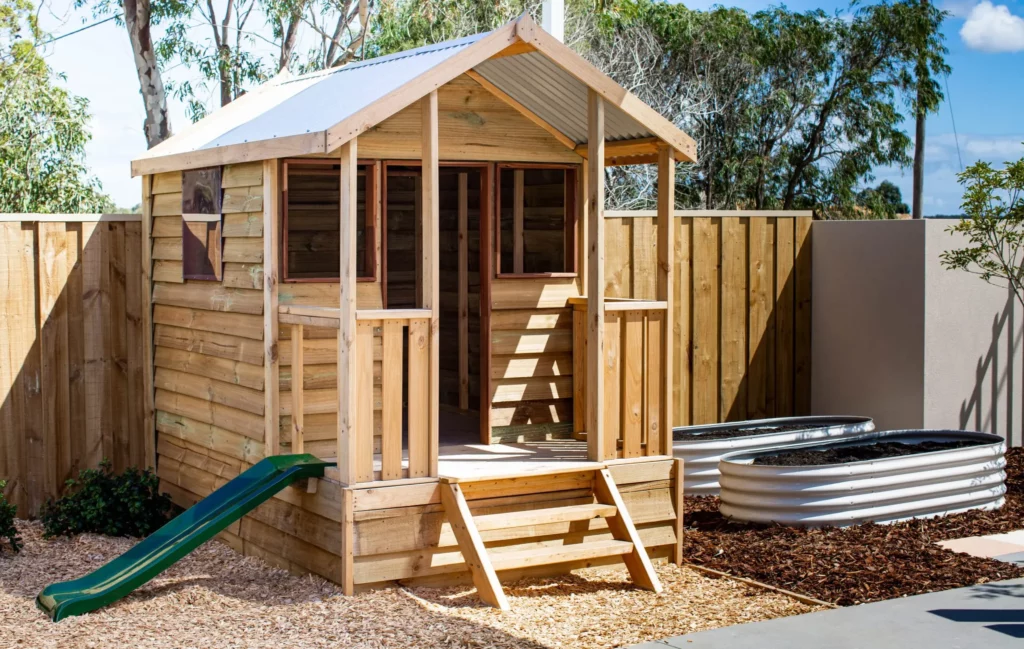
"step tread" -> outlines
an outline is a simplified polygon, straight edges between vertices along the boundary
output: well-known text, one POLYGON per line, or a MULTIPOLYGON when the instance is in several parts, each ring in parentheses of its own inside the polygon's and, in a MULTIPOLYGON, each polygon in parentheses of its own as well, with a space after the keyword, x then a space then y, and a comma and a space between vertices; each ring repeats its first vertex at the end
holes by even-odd
POLYGON ((633 550, 633 544, 627 541, 611 540, 598 541, 568 545, 553 546, 506 552, 490 552, 489 556, 495 570, 504 570, 590 559, 594 559, 627 554, 633 550))
POLYGON ((580 521, 613 516, 617 513, 616 506, 596 503, 520 511, 476 516, 473 520, 479 531, 483 531, 531 526, 551 523, 580 521))

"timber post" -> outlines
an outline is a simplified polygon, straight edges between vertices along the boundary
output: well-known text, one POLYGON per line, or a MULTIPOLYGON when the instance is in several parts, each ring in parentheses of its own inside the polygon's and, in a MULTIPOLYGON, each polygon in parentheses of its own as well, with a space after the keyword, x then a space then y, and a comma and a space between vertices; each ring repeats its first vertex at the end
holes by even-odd
POLYGON ((592 89, 588 89, 588 153, 587 164, 588 188, 587 231, 588 255, 586 289, 587 300, 586 421, 588 460, 601 461, 615 456, 616 447, 613 439, 610 450, 604 438, 604 329, 605 311, 604 288, 604 251, 605 243, 604 210, 605 192, 604 161, 605 104, 600 94, 592 89))

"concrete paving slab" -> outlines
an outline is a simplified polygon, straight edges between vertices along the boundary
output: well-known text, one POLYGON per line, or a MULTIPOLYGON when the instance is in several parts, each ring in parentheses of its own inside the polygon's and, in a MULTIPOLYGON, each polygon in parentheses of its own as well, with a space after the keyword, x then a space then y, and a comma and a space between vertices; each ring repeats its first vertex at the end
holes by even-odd
POLYGON ((986 535, 984 538, 994 541, 1015 544, 1021 547, 1021 551, 1024 551, 1024 530, 1018 530, 1007 533, 991 535, 986 535))
POLYGON ((910 597, 701 632, 638 645, 632 649, 822 649, 908 649, 914 647, 927 647, 931 649, 1022 649, 1024 636, 1024 578, 910 597))
POLYGON ((977 557, 989 558, 999 555, 1020 551, 1022 548, 1017 544, 994 540, 988 537, 968 537, 964 538, 937 542, 940 546, 953 551, 967 554, 977 557))
POLYGON ((1010 563, 1014 563, 1019 565, 1024 566, 1024 551, 1018 552, 1009 554, 996 556, 994 559, 1005 562, 1010 563))

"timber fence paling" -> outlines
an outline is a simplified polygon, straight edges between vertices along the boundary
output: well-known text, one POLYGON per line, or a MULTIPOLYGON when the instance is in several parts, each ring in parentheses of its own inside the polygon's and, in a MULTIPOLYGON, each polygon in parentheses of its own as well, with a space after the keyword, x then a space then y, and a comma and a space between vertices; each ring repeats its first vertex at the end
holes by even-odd
POLYGON ((95 467, 105 458, 110 459, 116 470, 153 463, 146 455, 143 419, 141 373, 143 358, 141 327, 144 288, 141 272, 141 216, 136 214, 99 215, 95 214, 1 214, 0 219, 0 379, 0 479, 8 480, 7 495, 22 517, 35 515, 49 496, 58 496, 66 480, 76 476, 80 469, 95 467))
MULTIPOLYGON (((673 297, 674 320, 673 383, 673 426, 681 426, 735 420, 810 414, 810 299, 811 289, 810 236, 811 211, 675 210, 676 234, 673 297)), ((651 279, 657 275, 655 210, 606 211, 605 296, 655 300, 651 279)))

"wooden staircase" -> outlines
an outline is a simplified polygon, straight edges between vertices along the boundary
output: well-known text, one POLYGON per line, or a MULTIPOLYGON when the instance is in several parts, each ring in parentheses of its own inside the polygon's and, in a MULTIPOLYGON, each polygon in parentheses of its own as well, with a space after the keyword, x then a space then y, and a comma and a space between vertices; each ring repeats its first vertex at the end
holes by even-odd
MULTIPOLYGON (((661 592, 661 585, 613 479, 606 468, 594 469, 593 494, 597 502, 507 513, 473 516, 460 485, 472 479, 441 478, 441 499, 450 524, 482 601, 502 610, 509 610, 508 600, 497 577, 496 571, 620 556, 627 567, 634 583, 641 588, 661 592), (597 519, 604 518, 613 539, 489 553, 481 537, 481 532, 597 519)), ((495 480, 492 476, 480 479, 495 480)))

